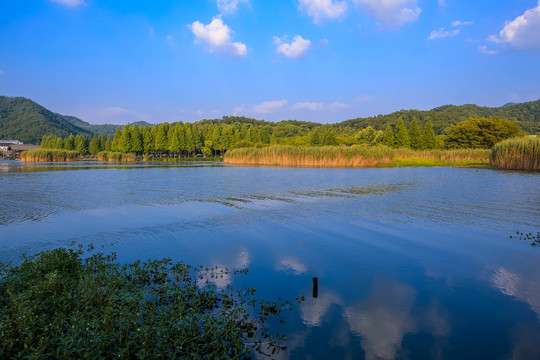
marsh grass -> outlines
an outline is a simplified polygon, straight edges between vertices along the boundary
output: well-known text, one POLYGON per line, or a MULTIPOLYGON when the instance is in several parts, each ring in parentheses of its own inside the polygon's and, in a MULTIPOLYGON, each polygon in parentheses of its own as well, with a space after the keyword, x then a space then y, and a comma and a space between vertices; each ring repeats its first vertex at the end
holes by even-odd
POLYGON ((126 153, 114 152, 102 151, 97 154, 97 159, 100 161, 136 161, 137 159, 136 155, 132 153, 126 153))
POLYGON ((500 169, 517 170, 521 170, 540 171, 540 137, 525 136, 527 137, 519 137, 505 140, 495 145, 492 149, 490 159, 492 165, 500 169))
POLYGON ((280 145, 274 145, 260 148, 242 148, 232 149, 226 152, 224 156, 224 162, 233 164, 278 166, 293 167, 375 167, 381 164, 386 164, 391 163, 394 154, 394 150, 385 146, 353 146, 349 147, 333 146, 311 147, 280 145))
POLYGON ((441 149, 421 150, 405 149, 401 148, 396 150, 395 156, 396 158, 421 159, 431 159, 441 161, 439 162, 450 164, 460 162, 465 162, 488 163, 489 159, 490 150, 486 149, 441 149))
POLYGON ((76 161, 80 158, 80 154, 75 151, 56 149, 38 149, 32 150, 25 151, 21 153, 21 161, 26 162, 57 162, 76 161))
MULTIPOLYGON (((229 274, 227 270, 218 268, 206 269, 173 262, 169 259, 119 264, 114 254, 88 253, 80 249, 57 249, 23 257, 19 265, 0 262, 0 358, 41 359, 89 359, 112 358, 135 359, 216 359, 247 358, 255 351, 276 353, 285 348, 280 343, 286 338, 282 335, 272 336, 266 327, 267 320, 283 322, 281 312, 292 307, 293 303, 286 301, 271 302, 255 299, 255 289, 217 288, 212 282, 216 278, 248 274, 246 269, 229 274)), ((303 301, 303 295, 295 301, 303 301)))

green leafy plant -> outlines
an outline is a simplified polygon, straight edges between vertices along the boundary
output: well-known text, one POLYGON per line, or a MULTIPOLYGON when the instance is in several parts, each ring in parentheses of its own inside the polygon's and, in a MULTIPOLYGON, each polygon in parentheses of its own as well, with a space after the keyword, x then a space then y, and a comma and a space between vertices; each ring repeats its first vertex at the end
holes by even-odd
MULTIPOLYGON (((282 344, 286 337, 282 335, 271 336, 266 321, 273 317, 283 323, 282 312, 293 307, 294 302, 285 301, 271 302, 254 298, 255 288, 235 290, 230 286, 219 290, 212 282, 215 278, 248 273, 246 269, 229 274, 227 270, 189 266, 181 262, 174 263, 169 259, 121 264, 117 262, 115 254, 96 253, 91 255, 80 247, 76 249, 55 249, 24 257, 20 264, 0 263, 0 358, 70 358, 85 359, 108 358, 192 358, 205 359, 228 358, 246 358, 254 352, 274 354, 286 348, 282 344)), ((296 302, 304 300, 302 295, 296 302)))

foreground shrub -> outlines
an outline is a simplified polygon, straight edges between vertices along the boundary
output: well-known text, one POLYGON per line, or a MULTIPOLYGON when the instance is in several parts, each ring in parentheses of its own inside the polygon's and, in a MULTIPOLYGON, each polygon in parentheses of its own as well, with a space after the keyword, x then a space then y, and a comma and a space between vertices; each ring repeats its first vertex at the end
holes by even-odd
POLYGON ((284 336, 272 337, 263 325, 269 316, 276 316, 281 322, 280 313, 292 305, 288 302, 275 303, 255 300, 253 289, 235 291, 229 286, 221 290, 211 283, 213 277, 229 276, 226 270, 194 268, 181 263, 173 263, 168 259, 120 265, 114 255, 97 254, 83 259, 83 250, 57 249, 25 257, 19 266, 0 262, 0 358, 60 358, 83 359, 112 358, 208 358, 244 358, 253 351, 268 351, 273 353, 285 348, 278 343, 284 336))
POLYGON ((495 145, 492 149, 490 159, 492 165, 501 169, 528 170, 536 171, 540 170, 540 137, 526 136, 528 137, 521 137, 505 140, 495 145))

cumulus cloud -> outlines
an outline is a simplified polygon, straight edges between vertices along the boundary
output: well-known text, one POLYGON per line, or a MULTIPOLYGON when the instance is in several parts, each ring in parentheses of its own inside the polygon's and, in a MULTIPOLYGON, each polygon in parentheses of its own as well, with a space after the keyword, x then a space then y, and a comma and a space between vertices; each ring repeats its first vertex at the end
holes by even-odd
POLYGON ((63 5, 74 7, 78 6, 84 3, 84 1, 82 0, 50 0, 50 1, 63 5))
POLYGON ((242 57, 247 55, 247 50, 246 45, 240 42, 233 42, 231 36, 231 29, 218 17, 214 17, 210 24, 205 25, 198 21, 195 21, 190 27, 196 38, 195 42, 207 44, 210 52, 217 52, 232 56, 242 57))
POLYGON ((490 41, 506 43, 510 44, 513 47, 524 50, 536 50, 540 49, 540 0, 539 0, 537 7, 526 11, 523 15, 519 16, 512 21, 506 22, 505 27, 499 32, 499 37, 492 35, 489 39, 490 41))
POLYGON ((320 24, 326 19, 334 20, 345 14, 347 9, 347 5, 345 1, 323 0, 300 0, 299 8, 304 11, 310 16, 313 17, 314 24, 320 24))
POLYGON ((422 10, 417 5, 417 0, 354 0, 355 5, 363 7, 368 15, 377 19, 385 25, 389 27, 397 27, 409 22, 416 22, 422 10))
POLYGON ((458 21, 460 20, 452 22, 452 26, 456 27, 461 26, 472 25, 473 23, 473 21, 458 21))
POLYGON ((447 31, 443 28, 438 29, 440 30, 433 30, 428 38, 430 40, 438 39, 440 38, 451 37, 456 35, 459 34, 460 30, 456 29, 452 31, 447 31))
POLYGON ((249 106, 243 105, 234 109, 235 112, 241 113, 262 114, 266 114, 271 113, 279 109, 288 104, 288 100, 281 100, 277 101, 265 101, 259 104, 249 106))
POLYGON ((217 5, 219 10, 221 14, 231 14, 237 11, 237 8, 238 4, 243 3, 248 3, 248 0, 217 0, 217 5))
POLYGON ((303 39, 300 35, 296 35, 291 43, 286 43, 280 38, 274 36, 274 43, 277 45, 276 52, 282 54, 287 57, 292 58, 299 58, 305 55, 311 46, 311 40, 303 39))
POLYGON ((307 268, 298 258, 289 256, 284 256, 276 267, 279 270, 284 270, 286 271, 291 270, 297 275, 299 275, 306 272, 307 268))
POLYGON ((480 48, 478 48, 480 52, 485 54, 492 55, 496 54, 496 51, 492 50, 490 50, 484 45, 480 46, 478 47, 480 48))

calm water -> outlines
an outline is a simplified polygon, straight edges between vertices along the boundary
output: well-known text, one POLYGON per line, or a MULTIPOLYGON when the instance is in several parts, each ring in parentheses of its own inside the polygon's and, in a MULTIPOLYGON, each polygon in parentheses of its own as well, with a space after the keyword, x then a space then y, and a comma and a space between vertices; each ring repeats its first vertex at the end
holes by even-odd
POLYGON ((232 269, 249 267, 249 275, 240 279, 222 278, 216 285, 255 286, 260 297, 293 299, 303 292, 307 300, 287 315, 286 324, 275 330, 288 335, 288 351, 279 354, 279 358, 422 359, 531 359, 540 358, 540 249, 510 237, 517 231, 540 232, 540 174, 469 169, 429 168, 360 169, 314 169, 243 167, 201 164, 180 166, 140 164, 118 165, 87 163, 29 165, 12 162, 0 162, 0 260, 16 258, 19 254, 68 245, 72 242, 102 244, 118 253, 121 261, 169 257, 191 263, 232 269), (319 278, 319 297, 312 298, 312 277, 319 278))

